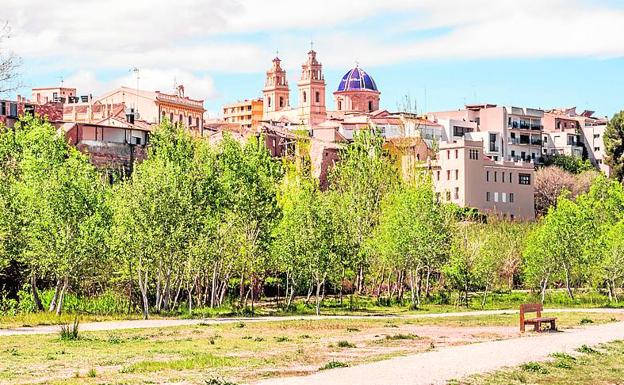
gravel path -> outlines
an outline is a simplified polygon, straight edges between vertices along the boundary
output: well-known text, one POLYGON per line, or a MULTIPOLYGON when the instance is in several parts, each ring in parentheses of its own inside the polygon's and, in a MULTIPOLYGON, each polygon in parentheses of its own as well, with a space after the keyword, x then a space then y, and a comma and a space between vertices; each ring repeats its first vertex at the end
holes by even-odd
POLYGON ((557 352, 574 353, 574 350, 584 344, 589 345, 624 339, 624 322, 607 324, 576 329, 555 333, 546 333, 534 336, 445 348, 440 350, 351 367, 322 371, 306 377, 280 378, 259 382, 258 385, 354 385, 425 385, 446 384, 449 380, 456 379, 475 374, 488 372, 505 367, 516 366, 531 361, 547 360, 549 354, 557 352))
MULTIPOLYGON (((295 316, 273 317, 239 318, 182 319, 127 320, 80 323, 80 331, 102 331, 128 329, 159 328, 204 324, 222 324, 244 322, 277 322, 299 320, 357 319, 371 319, 375 318, 392 319, 422 319, 473 316, 509 314, 518 314, 517 310, 492 310, 484 311, 421 314, 374 316, 295 316)), ((58 333, 59 325, 26 327, 7 329, 0 329, 0 336, 39 334, 49 334, 58 333)), ((624 309, 545 309, 544 313, 553 312, 616 313, 624 314, 624 309)))

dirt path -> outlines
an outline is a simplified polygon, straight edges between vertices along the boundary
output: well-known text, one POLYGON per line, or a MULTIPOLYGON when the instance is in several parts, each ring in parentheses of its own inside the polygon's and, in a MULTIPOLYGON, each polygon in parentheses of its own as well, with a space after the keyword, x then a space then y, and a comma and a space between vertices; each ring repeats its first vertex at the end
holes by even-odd
MULTIPOLYGON (((517 310, 493 310, 485 311, 420 314, 388 316, 295 316, 273 317, 241 318, 189 319, 188 320, 176 319, 134 320, 80 323, 80 331, 102 331, 128 329, 159 328, 203 324, 222 324, 244 322, 277 322, 297 320, 355 319, 370 319, 374 318, 393 319, 422 319, 473 316, 509 314, 517 314, 517 310)), ((0 337, 4 336, 36 334, 53 334, 59 331, 59 325, 26 327, 7 329, 0 329, 0 337)), ((620 314, 624 313, 624 309, 546 309, 545 312, 616 313, 620 314)))
POLYGON ((464 346, 450 347, 430 352, 401 357, 379 362, 351 367, 324 371, 306 377, 288 378, 281 378, 259 382, 258 385, 353 385, 425 385, 446 384, 449 380, 456 379, 475 374, 488 372, 505 367, 514 366, 531 361, 546 360, 551 353, 559 352, 574 353, 574 350, 584 344, 589 345, 624 339, 624 322, 618 322, 603 325, 569 330, 557 333, 547 333, 537 336, 479 343, 464 346))

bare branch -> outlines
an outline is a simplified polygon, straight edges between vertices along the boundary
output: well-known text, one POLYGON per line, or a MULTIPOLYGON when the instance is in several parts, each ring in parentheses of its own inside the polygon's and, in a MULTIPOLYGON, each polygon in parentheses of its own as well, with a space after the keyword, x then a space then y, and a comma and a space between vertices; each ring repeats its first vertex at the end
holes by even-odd
POLYGON ((0 25, 0 95, 17 90, 20 86, 18 81, 19 75, 18 71, 22 63, 21 59, 13 53, 3 49, 2 43, 6 40, 10 38, 11 29, 7 21, 4 24, 0 25))

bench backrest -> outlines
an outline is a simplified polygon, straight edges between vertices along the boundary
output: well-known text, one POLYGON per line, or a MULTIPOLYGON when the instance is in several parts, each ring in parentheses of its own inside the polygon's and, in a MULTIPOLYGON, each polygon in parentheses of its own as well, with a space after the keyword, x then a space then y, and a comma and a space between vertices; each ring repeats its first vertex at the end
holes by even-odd
POLYGON ((524 304, 520 305, 520 312, 523 313, 529 313, 534 312, 541 313, 543 310, 543 304, 539 303, 531 303, 529 304, 524 304))

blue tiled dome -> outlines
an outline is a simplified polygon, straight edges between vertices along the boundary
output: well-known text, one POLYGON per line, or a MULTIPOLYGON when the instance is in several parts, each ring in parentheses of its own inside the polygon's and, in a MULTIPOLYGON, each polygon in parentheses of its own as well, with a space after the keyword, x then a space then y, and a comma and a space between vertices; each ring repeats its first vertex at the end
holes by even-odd
POLYGON ((364 70, 356 66, 344 75, 338 87, 338 91, 359 91, 363 90, 378 91, 375 82, 371 76, 367 74, 364 70))

